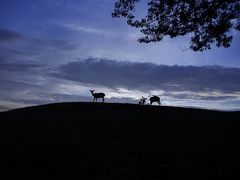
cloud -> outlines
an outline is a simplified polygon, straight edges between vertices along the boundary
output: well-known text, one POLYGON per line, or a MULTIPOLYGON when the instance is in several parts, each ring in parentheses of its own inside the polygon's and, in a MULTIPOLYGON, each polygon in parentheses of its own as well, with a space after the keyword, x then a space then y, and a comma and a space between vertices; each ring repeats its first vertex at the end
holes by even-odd
POLYGON ((177 99, 190 99, 201 100, 205 100, 210 101, 208 100, 214 101, 218 101, 224 99, 240 99, 240 92, 225 93, 220 91, 212 91, 202 92, 184 91, 169 91, 167 92, 163 92, 162 95, 167 97, 171 97, 177 99))
POLYGON ((98 92, 102 91, 106 93, 106 102, 136 103, 141 96, 149 97, 152 95, 160 95, 164 105, 208 107, 214 109, 238 109, 240 100, 240 82, 239 78, 240 73, 240 69, 236 68, 225 68, 217 66, 198 67, 190 66, 170 66, 145 63, 90 58, 58 66, 55 68, 51 66, 28 63, 24 64, 0 62, 0 103, 2 110, 33 105, 44 104, 56 102, 83 101, 93 101, 89 89, 94 89, 98 92))
MULTIPOLYGON (((5 29, 0 29, 0 109, 10 109, 25 106, 67 101, 93 101, 88 89, 106 92, 107 102, 122 102, 137 103, 137 99, 142 96, 149 96, 153 94, 161 95, 165 105, 180 105, 193 104, 207 107, 209 101, 222 103, 221 107, 224 107, 227 102, 229 107, 233 109, 239 106, 240 98, 240 70, 237 68, 226 68, 218 66, 207 66, 203 67, 185 66, 170 66, 136 62, 110 60, 106 59, 89 58, 81 60, 74 58, 80 55, 75 50, 79 47, 71 42, 55 39, 43 39, 30 37, 5 29), (70 60, 76 61, 69 63, 70 60)), ((99 35, 104 32, 96 29, 86 28, 82 27, 81 31, 99 35)), ((122 57, 121 52, 119 56, 114 52, 115 56, 122 57)))
POLYGON ((9 107, 1 106, 0 107, 0 112, 2 111, 6 111, 11 109, 9 107))
POLYGON ((19 71, 21 72, 26 71, 24 72, 28 71, 35 72, 35 73, 43 70, 48 67, 44 65, 34 64, 22 64, 12 63, 0 62, 0 72, 1 70, 6 71, 15 71, 13 72, 19 71))
POLYGON ((77 82, 89 84, 93 84, 110 88, 119 88, 132 89, 144 91, 160 90, 169 91, 182 91, 203 92, 218 91, 223 93, 234 92, 239 92, 240 90, 240 69, 238 68, 226 68, 218 66, 206 66, 202 67, 188 66, 173 66, 159 65, 148 63, 144 63, 121 61, 122 62, 104 59, 96 59, 90 58, 88 59, 70 63, 63 65, 58 68, 58 73, 52 74, 53 76, 77 82))
POLYGON ((8 30, 0 28, 0 42, 5 41, 10 41, 20 39, 23 37, 18 33, 8 30))
POLYGON ((81 25, 73 23, 68 23, 70 24, 64 23, 66 24, 60 24, 63 26, 72 30, 80 31, 86 33, 101 35, 104 35, 109 33, 101 29, 89 27, 85 27, 81 25))
POLYGON ((56 39, 48 39, 29 37, 16 32, 10 31, 6 29, 0 29, 0 62, 11 63, 29 63, 50 64, 48 63, 56 64, 67 60, 64 58, 71 57, 72 52, 76 50, 78 46, 76 44, 62 40, 56 39), (55 60, 58 59, 58 61, 55 60))

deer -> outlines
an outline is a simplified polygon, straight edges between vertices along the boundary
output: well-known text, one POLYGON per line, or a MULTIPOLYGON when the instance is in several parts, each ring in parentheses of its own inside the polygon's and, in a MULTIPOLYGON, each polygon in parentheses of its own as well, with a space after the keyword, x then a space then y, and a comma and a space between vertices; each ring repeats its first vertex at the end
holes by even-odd
POLYGON ((91 93, 94 98, 93 101, 94 103, 96 99, 96 103, 97 101, 98 98, 102 98, 102 102, 104 102, 104 100, 105 94, 103 93, 94 93, 94 90, 90 90, 91 93))
POLYGON ((148 100, 150 100, 150 104, 151 106, 153 102, 157 102, 159 106, 160 104, 161 106, 160 97, 153 95, 155 96, 153 96, 148 100))
POLYGON ((145 105, 145 103, 147 99, 148 98, 146 98, 142 96, 142 97, 139 101, 139 105, 145 105))

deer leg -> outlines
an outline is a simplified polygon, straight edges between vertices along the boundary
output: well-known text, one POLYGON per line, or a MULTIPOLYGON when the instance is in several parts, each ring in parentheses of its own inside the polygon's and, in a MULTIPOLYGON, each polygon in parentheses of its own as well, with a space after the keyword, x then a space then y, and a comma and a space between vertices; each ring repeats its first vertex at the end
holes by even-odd
POLYGON ((102 97, 102 102, 104 102, 104 97, 102 97))

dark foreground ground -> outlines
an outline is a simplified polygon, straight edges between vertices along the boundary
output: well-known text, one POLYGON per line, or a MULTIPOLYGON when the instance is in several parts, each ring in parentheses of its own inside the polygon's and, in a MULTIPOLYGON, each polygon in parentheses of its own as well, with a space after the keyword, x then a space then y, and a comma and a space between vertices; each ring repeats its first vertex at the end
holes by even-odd
POLYGON ((138 179, 182 179, 182 177, 190 179, 240 179, 240 112, 218 112, 185 108, 138 106, 139 105, 121 104, 79 103, 62 103, 26 108, 0 113, 0 162, 3 166, 0 179, 42 179, 60 180, 83 179, 110 179, 115 180, 138 179))

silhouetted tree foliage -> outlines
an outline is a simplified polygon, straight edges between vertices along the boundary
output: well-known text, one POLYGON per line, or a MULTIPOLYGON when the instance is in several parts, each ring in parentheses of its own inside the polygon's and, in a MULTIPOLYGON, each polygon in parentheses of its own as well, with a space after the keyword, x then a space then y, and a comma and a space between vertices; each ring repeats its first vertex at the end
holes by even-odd
POLYGON ((179 36, 183 36, 190 33, 191 37, 190 48, 194 51, 203 51, 207 49, 211 49, 211 44, 215 42, 217 47, 229 47, 233 38, 229 32, 232 28, 240 32, 240 0, 148 0, 147 2, 148 8, 146 16, 143 18, 138 20, 135 16, 135 12, 136 4, 141 0, 119 0, 115 3, 115 7, 111 17, 117 18, 122 17, 127 18, 127 23, 131 26, 138 28, 141 28, 141 32, 145 35, 137 40, 141 43, 157 42, 162 40, 164 36, 168 36, 172 38, 179 36))

